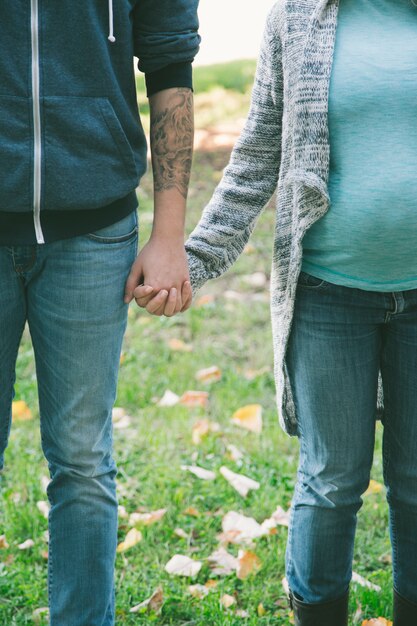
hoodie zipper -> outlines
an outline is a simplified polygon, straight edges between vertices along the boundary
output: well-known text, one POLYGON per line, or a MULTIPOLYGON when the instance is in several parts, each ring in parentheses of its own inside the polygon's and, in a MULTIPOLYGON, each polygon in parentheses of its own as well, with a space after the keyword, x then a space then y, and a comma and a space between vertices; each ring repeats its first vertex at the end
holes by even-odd
POLYGON ((39 244, 45 243, 40 221, 41 178, 41 161, 42 157, 41 138, 40 103, 39 84, 39 30, 38 7, 38 0, 31 0, 31 33, 32 55, 32 88, 33 110, 34 140, 34 162, 33 197, 34 224, 37 242, 39 244))

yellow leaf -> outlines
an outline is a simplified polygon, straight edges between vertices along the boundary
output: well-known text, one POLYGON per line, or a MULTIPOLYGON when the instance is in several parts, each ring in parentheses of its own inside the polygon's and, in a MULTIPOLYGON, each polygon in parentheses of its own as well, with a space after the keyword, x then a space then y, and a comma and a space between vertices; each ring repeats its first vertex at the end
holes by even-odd
POLYGON ((183 341, 179 339, 173 338, 168 341, 168 345, 171 350, 175 351, 192 352, 193 350, 193 346, 189 344, 187 344, 183 341))
POLYGON ((236 570, 237 576, 239 579, 243 579, 247 578, 250 574, 255 573, 261 568, 261 562, 255 553, 249 551, 239 550, 238 557, 238 562, 236 570))
POLYGON ((260 603, 257 608, 257 613, 260 618, 266 614, 266 611, 262 603, 260 603))
POLYGON ((379 618, 373 618, 369 620, 365 620, 362 622, 362 626, 392 626, 393 622, 389 620, 385 619, 387 618, 377 617, 379 618))
POLYGON ((117 547, 117 553, 123 552, 132 547, 142 540, 142 533, 138 530, 136 528, 132 528, 127 534, 125 540, 120 543, 117 547))
POLYGON ((372 479, 371 478, 368 488, 364 494, 362 495, 367 496, 373 494, 382 492, 384 488, 384 485, 372 479))
POLYGON ((6 537, 3 533, 3 535, 0 535, 0 549, 4 548, 8 548, 9 546, 9 545, 6 539, 6 537))
POLYGON ((179 403, 184 406, 190 407, 207 407, 209 394, 204 391, 186 391, 179 400, 179 403))
POLYGON ((12 417, 13 421, 24 421, 31 420, 33 416, 31 411, 26 402, 21 400, 17 401, 13 401, 12 406, 12 417))
POLYGON ((207 383, 216 382, 221 380, 222 374, 220 369, 216 365, 211 367, 207 368, 197 371, 196 375, 196 379, 202 382, 207 383))
POLYGON ((258 404, 251 404, 240 408, 231 416, 231 421, 236 424, 243 428, 247 429, 253 432, 260 433, 262 429, 262 406, 258 404))
POLYGON ((196 517, 198 517, 200 516, 200 512, 194 507, 191 506, 186 509, 185 509, 183 513, 189 515, 196 517))

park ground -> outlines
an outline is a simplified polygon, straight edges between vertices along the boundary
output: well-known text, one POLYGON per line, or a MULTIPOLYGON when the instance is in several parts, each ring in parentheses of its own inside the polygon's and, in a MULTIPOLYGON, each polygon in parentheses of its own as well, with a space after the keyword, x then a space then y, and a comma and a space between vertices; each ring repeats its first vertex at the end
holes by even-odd
MULTIPOLYGON (((285 546, 288 530, 285 523, 271 524, 271 530, 246 545, 233 542, 239 534, 221 527, 232 511, 262 523, 280 507, 287 513, 295 484, 299 440, 284 433, 278 425, 274 396, 268 293, 274 214, 272 201, 260 218, 250 244, 229 273, 201 288, 193 308, 175 318, 152 317, 132 303, 122 354, 114 426, 115 458, 118 466, 119 548, 116 561, 117 624, 123 626, 156 624, 178 626, 281 626, 292 624, 283 583, 285 546), (165 571, 166 565, 176 553, 192 559, 196 574, 183 576, 165 571), (248 420, 253 430, 242 427, 245 420, 231 419, 240 408, 255 404, 262 408, 262 422, 248 420), (244 496, 226 479, 228 469, 260 483, 244 496), (227 560, 228 574, 217 574, 211 558, 221 545, 234 558, 227 560), (215 473, 209 481, 198 477, 184 466, 198 466, 215 473), (168 389, 179 398, 172 406, 159 406, 168 389), (213 367, 211 375, 200 372, 213 367), (205 392, 195 396, 187 391, 205 392)), ((49 474, 40 444, 37 393, 32 346, 27 328, 18 354, 15 412, 4 471, 0 476, 0 625, 47 624, 47 501, 45 487, 49 474)), ((255 62, 235 63, 229 65, 196 68, 196 144, 186 231, 191 232, 217 184, 248 109, 255 62)), ((353 582, 350 603, 351 626, 379 616, 391 620, 391 565, 387 507, 382 483, 381 442, 382 427, 378 421, 372 481, 359 513, 353 568, 368 584, 353 582)), ((140 246, 148 240, 152 221, 152 182, 148 173, 139 192, 140 246)), ((147 126, 147 106, 142 84, 138 84, 139 102, 147 126)))

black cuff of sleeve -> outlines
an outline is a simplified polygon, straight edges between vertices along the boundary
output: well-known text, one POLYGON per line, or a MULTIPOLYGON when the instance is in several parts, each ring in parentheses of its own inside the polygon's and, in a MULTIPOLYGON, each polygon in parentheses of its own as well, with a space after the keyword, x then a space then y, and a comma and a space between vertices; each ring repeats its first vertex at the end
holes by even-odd
POLYGON ((192 69, 192 62, 181 62, 171 64, 159 70, 145 74, 146 87, 147 91, 147 97, 149 97, 161 90, 178 87, 184 87, 193 90, 192 69))

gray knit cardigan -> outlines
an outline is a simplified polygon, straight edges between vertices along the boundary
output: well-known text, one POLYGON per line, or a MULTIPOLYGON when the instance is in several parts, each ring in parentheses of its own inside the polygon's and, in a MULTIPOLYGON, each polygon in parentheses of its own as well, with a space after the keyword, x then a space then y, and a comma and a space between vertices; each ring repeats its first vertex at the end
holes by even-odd
MULTIPOLYGON (((242 252, 254 227, 257 218, 276 190, 277 197, 271 280, 271 315, 274 349, 274 366, 277 406, 280 425, 288 435, 298 435, 297 418, 285 355, 293 314, 297 282, 302 260, 302 239, 307 229, 327 211, 330 205, 327 183, 329 169, 328 94, 336 31, 339 0, 278 0, 270 12, 266 24, 253 89, 250 110, 243 130, 234 148, 229 162, 209 204, 205 207, 200 220, 185 244, 189 263, 193 294, 208 280, 217 277, 228 270, 242 252)), ((383 406, 382 379, 379 371, 376 418, 382 418, 383 406)))

